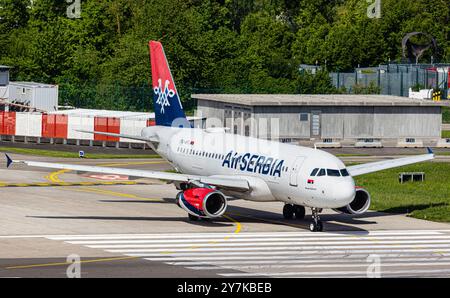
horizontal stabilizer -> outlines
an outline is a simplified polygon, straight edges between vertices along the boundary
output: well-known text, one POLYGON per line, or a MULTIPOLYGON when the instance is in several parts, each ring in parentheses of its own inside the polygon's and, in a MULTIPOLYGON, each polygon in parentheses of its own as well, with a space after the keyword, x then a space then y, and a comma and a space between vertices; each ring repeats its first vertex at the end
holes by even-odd
POLYGON ((112 133, 96 131, 76 130, 78 132, 93 134, 105 135, 108 136, 124 138, 134 140, 138 140, 146 142, 157 143, 159 143, 159 141, 155 138, 138 136, 125 134, 112 133))

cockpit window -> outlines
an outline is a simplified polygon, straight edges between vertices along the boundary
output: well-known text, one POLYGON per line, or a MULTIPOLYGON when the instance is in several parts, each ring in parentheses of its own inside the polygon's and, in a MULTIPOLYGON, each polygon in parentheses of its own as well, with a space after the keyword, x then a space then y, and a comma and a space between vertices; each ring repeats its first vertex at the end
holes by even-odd
POLYGON ((327 169, 327 176, 340 177, 341 175, 340 176, 340 171, 338 170, 331 169, 327 169))
POLYGON ((310 176, 315 176, 319 170, 320 169, 316 168, 311 172, 310 176))
POLYGON ((320 170, 317 176, 325 176, 326 174, 325 169, 320 169, 320 170))
POLYGON ((349 176, 349 174, 347 170, 348 169, 344 169, 340 170, 342 176, 344 177, 349 176))

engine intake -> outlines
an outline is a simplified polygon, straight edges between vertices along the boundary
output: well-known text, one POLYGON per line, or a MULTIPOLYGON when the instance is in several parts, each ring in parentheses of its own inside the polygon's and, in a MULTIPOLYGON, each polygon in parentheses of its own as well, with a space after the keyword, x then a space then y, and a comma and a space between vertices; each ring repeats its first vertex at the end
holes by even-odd
POLYGON ((213 218, 222 216, 226 210, 227 206, 227 201, 223 193, 213 189, 209 188, 190 188, 179 193, 176 198, 176 202, 178 206, 179 206, 190 214, 195 216, 202 217, 213 218))
POLYGON ((357 187, 356 189, 355 196, 352 202, 349 204, 345 206, 340 208, 334 209, 335 211, 347 214, 363 214, 369 209, 371 201, 371 197, 368 191, 362 188, 357 187))

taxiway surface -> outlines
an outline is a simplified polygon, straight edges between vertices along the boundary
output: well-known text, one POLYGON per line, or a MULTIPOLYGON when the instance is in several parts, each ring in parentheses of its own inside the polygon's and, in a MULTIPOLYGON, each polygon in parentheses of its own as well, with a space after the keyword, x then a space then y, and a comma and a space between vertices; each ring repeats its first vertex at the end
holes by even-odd
MULTIPOLYGON (((373 272, 371 265, 380 263, 380 276, 450 276, 450 225, 419 220, 403 216, 373 212, 360 216, 340 215, 327 210, 322 216, 326 233, 311 233, 308 229, 310 217, 308 211, 305 220, 284 220, 281 215, 282 203, 260 203, 237 200, 230 202, 226 216, 218 220, 191 222, 184 211, 173 203, 177 190, 172 185, 156 180, 63 171, 54 171, 17 165, 8 170, 0 163, 0 277, 65 277, 69 266, 66 258, 81 257, 81 277, 240 277, 263 276, 286 277, 365 277, 368 271, 373 272)), ((98 160, 60 159, 12 155, 16 158, 157 170, 169 170, 170 166, 161 159, 137 160, 98 160)))

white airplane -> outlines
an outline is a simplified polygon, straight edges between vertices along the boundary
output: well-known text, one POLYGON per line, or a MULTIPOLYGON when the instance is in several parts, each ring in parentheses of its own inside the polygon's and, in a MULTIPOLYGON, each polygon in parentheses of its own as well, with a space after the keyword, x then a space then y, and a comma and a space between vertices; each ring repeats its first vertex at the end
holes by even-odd
POLYGON ((104 173, 159 179, 172 182, 180 191, 176 197, 176 204, 186 211, 191 220, 202 218, 216 218, 222 216, 227 208, 227 201, 231 198, 262 202, 277 201, 284 202, 283 215, 286 219, 303 219, 305 215, 305 206, 312 209, 311 231, 323 231, 323 225, 318 215, 325 207, 349 214, 362 214, 368 210, 371 200, 370 195, 365 189, 356 187, 352 177, 382 170, 430 160, 435 156, 429 147, 427 154, 356 165, 346 167, 342 161, 333 155, 321 150, 227 133, 225 128, 210 128, 204 129, 192 128, 186 118, 161 43, 154 41, 149 41, 154 95, 155 126, 144 128, 139 136, 89 131, 93 133, 144 141, 156 152, 176 169, 177 173, 142 170, 53 163, 19 160, 13 160, 7 155, 7 167, 14 163, 23 163, 29 166, 35 167, 104 173))

